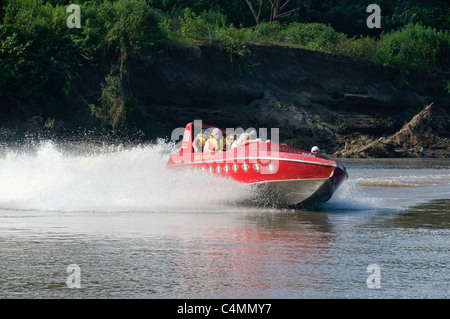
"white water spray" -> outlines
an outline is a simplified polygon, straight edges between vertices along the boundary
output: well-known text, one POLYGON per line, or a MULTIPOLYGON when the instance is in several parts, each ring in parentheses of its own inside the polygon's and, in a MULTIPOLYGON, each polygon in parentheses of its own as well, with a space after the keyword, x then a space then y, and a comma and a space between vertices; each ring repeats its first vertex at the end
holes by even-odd
MULTIPOLYGON (((178 151, 173 144, 160 141, 154 144, 129 147, 78 142, 70 145, 60 144, 50 141, 45 141, 24 146, 19 149, 10 148, 0 149, 0 209, 56 211, 101 211, 184 212, 217 212, 245 210, 240 204, 246 203, 253 194, 251 186, 196 170, 175 171, 166 169, 166 163, 171 153, 178 151)), ((441 198, 448 198, 448 193, 442 193, 442 189, 448 189, 449 170, 427 170, 419 173, 415 170, 409 171, 401 171, 369 170, 351 170, 349 180, 345 181, 329 202, 320 205, 320 210, 335 210, 339 211, 396 208, 407 206, 436 195, 437 190, 441 198)))
POLYGON ((17 151, 7 150, 0 154, 0 208, 26 210, 85 211, 161 211, 210 210, 223 205, 224 198, 228 203, 242 201, 250 192, 248 185, 244 185, 203 172, 190 170, 184 171, 172 171, 164 169, 173 146, 163 142, 151 145, 128 147, 114 147, 108 146, 93 148, 87 152, 76 151, 66 152, 60 149, 54 142, 46 141, 39 144, 36 150, 17 151))

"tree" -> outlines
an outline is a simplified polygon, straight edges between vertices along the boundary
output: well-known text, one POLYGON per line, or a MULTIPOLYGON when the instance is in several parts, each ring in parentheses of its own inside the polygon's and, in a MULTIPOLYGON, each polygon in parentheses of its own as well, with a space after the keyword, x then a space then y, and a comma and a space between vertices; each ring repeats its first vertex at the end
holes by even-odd
POLYGON ((163 20, 163 17, 152 8, 143 0, 120 0, 115 2, 105 1, 99 8, 99 16, 104 22, 106 30, 105 40, 107 41, 109 47, 116 51, 119 55, 119 76, 121 80, 128 81, 126 63, 129 57, 136 57, 139 59, 149 58, 150 48, 166 37, 159 25, 163 20))
MULTIPOLYGON (((290 16, 298 12, 300 8, 291 9, 286 11, 287 7, 291 0, 268 0, 267 3, 270 8, 270 15, 269 20, 270 22, 290 16)), ((263 0, 258 0, 256 4, 253 3, 252 0, 245 0, 252 13, 255 20, 256 24, 259 24, 261 19, 261 14, 263 10, 263 6, 264 2, 263 0)))
POLYGON ((162 25, 164 19, 162 15, 150 6, 143 0, 119 0, 114 2, 106 1, 99 5, 96 22, 104 34, 104 40, 111 53, 117 55, 117 65, 112 65, 110 73, 105 79, 105 83, 102 87, 102 95, 99 100, 101 105, 97 106, 90 104, 91 115, 101 120, 104 125, 111 126, 114 135, 118 129, 126 121, 130 104, 135 107, 135 101, 131 84, 131 77, 129 73, 129 66, 133 63, 139 63, 141 67, 151 65, 154 47, 166 39, 168 34, 162 25))
POLYGON ((272 21, 287 17, 299 11, 299 8, 293 9, 288 11, 284 11, 284 10, 291 0, 268 0, 269 3, 271 8, 270 16, 270 20, 272 23, 272 21))
POLYGON ((255 20, 256 24, 259 24, 260 20, 260 18, 262 10, 263 2, 262 0, 258 0, 259 4, 259 7, 257 11, 255 9, 253 5, 251 0, 245 0, 251 11, 255 20))

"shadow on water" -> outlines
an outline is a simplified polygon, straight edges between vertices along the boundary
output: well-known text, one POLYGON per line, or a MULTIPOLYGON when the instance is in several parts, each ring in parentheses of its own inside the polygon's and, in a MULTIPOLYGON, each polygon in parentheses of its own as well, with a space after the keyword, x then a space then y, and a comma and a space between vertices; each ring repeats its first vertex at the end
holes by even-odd
POLYGON ((345 220, 350 223, 366 223, 372 225, 376 225, 380 227, 407 228, 442 229, 450 229, 450 199, 432 199, 427 201, 404 208, 368 208, 363 210, 359 209, 332 209, 328 206, 317 207, 316 212, 320 214, 324 214, 336 222, 345 220))
POLYGON ((294 231, 316 231, 322 233, 333 233, 333 230, 336 225, 366 225, 367 227, 394 228, 413 228, 436 229, 446 229, 450 228, 450 199, 434 199, 405 208, 362 207, 349 205, 345 207, 339 204, 327 203, 311 205, 300 209, 263 209, 251 211, 237 216, 238 219, 242 219, 254 227, 273 230, 294 231))
POLYGON ((403 210, 398 214, 393 215, 389 223, 394 227, 415 228, 450 229, 450 199, 434 199, 427 202, 415 205, 403 210))

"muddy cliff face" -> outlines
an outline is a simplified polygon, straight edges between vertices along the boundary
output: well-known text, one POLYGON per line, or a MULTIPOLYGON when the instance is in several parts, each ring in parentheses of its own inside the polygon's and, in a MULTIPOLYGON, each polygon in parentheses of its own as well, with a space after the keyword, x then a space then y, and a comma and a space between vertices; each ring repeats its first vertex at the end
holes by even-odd
MULTIPOLYGON (((218 46, 200 45, 189 49, 176 48, 162 52, 151 72, 143 72, 136 68, 132 72, 132 85, 134 93, 149 114, 159 122, 159 136, 170 136, 172 130, 194 120, 225 128, 280 128, 280 141, 289 145, 308 150, 315 144, 328 154, 350 157, 449 156, 450 116, 450 95, 444 88, 444 80, 450 79, 450 75, 439 72, 415 69, 401 70, 361 59, 289 47, 252 45, 249 59, 237 59, 218 46), (395 143, 380 143, 375 147, 365 147, 381 138, 385 139, 394 136, 429 104, 432 104, 420 129, 427 132, 427 141, 420 141, 420 134, 409 140, 407 136, 395 143)), ((91 98, 101 93, 90 90, 91 98)))
MULTIPOLYGON (((225 51, 213 46, 200 46, 193 49, 166 51, 151 74, 140 75, 139 83, 135 83, 136 93, 149 112, 160 120, 167 135, 176 127, 182 127, 188 122, 196 119, 222 127, 253 127, 280 128, 280 139, 289 145, 309 149, 314 145, 319 145, 326 153, 341 156, 383 157, 388 156, 448 156, 449 144, 446 140, 449 136, 450 111, 450 95, 444 90, 443 79, 447 75, 437 72, 413 69, 406 72, 361 59, 287 47, 250 45, 251 55, 248 60, 240 60, 232 57, 225 51), (409 145, 408 149, 390 146, 360 152, 361 148, 376 140, 394 135, 417 114, 433 102, 424 123, 430 131, 426 145, 438 144, 431 149, 409 145)), ((420 143, 417 141, 402 141, 406 143, 420 143)))

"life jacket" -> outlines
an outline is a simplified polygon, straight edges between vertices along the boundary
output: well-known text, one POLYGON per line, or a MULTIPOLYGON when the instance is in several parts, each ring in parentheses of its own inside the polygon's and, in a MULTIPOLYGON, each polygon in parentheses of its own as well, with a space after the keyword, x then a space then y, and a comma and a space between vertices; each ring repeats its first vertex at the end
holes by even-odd
POLYGON ((219 151, 227 149, 226 148, 226 142, 225 138, 221 137, 219 141, 213 137, 211 136, 208 141, 209 141, 210 144, 209 145, 211 151, 215 151, 215 152, 219 151), (220 144, 220 145, 218 144, 219 142, 220 144))
POLYGON ((201 142, 201 145, 203 148, 206 143, 206 140, 203 134, 201 133, 197 135, 197 136, 201 142))

